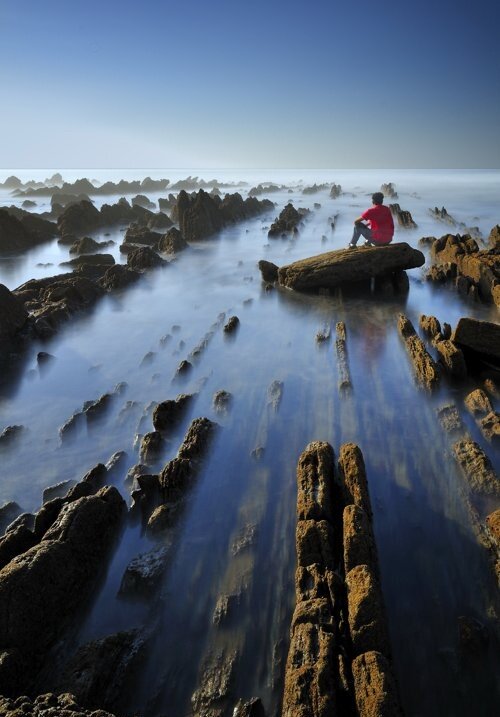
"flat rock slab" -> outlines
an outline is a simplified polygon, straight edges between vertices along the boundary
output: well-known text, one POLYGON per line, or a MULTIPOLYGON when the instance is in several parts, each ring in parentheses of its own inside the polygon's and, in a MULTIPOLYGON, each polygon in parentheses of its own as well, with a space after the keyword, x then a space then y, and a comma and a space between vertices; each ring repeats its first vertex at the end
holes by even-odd
POLYGON ((278 281, 280 285, 300 291, 311 291, 321 289, 331 289, 350 282, 357 282, 403 270, 422 266, 425 262, 424 254, 404 242, 378 247, 362 247, 354 249, 344 249, 328 252, 301 260, 282 267, 278 271, 278 281))

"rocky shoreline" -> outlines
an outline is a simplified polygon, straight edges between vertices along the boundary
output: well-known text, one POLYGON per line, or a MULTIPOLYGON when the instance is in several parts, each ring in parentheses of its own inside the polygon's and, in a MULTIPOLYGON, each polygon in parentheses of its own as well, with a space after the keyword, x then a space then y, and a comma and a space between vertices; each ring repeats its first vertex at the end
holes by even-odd
MULTIPOLYGON (((135 427, 132 466, 123 450, 95 466, 76 482, 69 474, 45 489, 39 511, 27 514, 13 501, 0 507, 0 696, 0 711, 8 717, 22 714, 109 717, 131 715, 131 696, 157 644, 159 629, 157 607, 172 598, 161 590, 178 549, 184 521, 207 464, 236 413, 239 431, 247 431, 234 389, 223 384, 211 396, 210 411, 197 409, 212 367, 204 364, 214 342, 228 353, 257 325, 244 321, 251 299, 203 326, 191 351, 179 340, 169 389, 151 404, 125 400, 126 382, 97 393, 59 424, 60 446, 76 445, 82 431, 105 431, 111 420, 135 427), (76 632, 104 580, 123 534, 134 525, 146 546, 129 553, 119 579, 118 599, 139 608, 140 624, 79 641, 76 632)), ((267 501, 282 501, 283 493, 272 491, 277 471, 271 434, 279 424, 284 444, 292 428, 281 417, 283 402, 299 411, 316 382, 312 367, 297 397, 298 379, 279 375, 267 387, 262 415, 250 428, 256 444, 247 458, 255 468, 247 493, 252 512, 240 508, 218 583, 212 587, 209 635, 194 666, 196 686, 190 693, 190 710, 200 717, 264 717, 269 694, 281 692, 273 714, 298 717, 336 713, 361 717, 403 714, 392 654, 375 533, 380 507, 371 498, 363 454, 356 442, 342 442, 336 458, 331 443, 313 440, 301 454, 297 466, 295 598, 287 659, 285 641, 269 636, 273 671, 262 681, 271 684, 267 694, 244 691, 239 674, 246 669, 248 645, 238 620, 248 626, 258 578, 259 534, 266 522, 267 501)), ((406 271, 424 266, 425 254, 402 241, 388 247, 333 250, 278 266, 268 260, 260 260, 262 301, 292 303, 323 318, 312 342, 317 355, 329 351, 335 364, 333 384, 336 428, 341 415, 349 433, 356 424, 348 422, 362 402, 358 358, 350 341, 360 336, 346 309, 350 296, 393 301, 390 330, 395 336, 405 377, 436 410, 434 427, 443 432, 460 477, 459 492, 473 531, 500 585, 500 483, 496 470, 500 437, 500 330, 498 322, 461 316, 454 326, 401 307, 411 287, 406 271), (442 404, 443 393, 452 392, 456 400, 442 404)), ((220 197, 216 181, 204 183, 190 177, 176 185, 160 180, 103 185, 100 189, 83 182, 65 186, 22 187, 10 182, 23 195, 55 196, 63 190, 77 198, 55 209, 57 217, 29 220, 28 213, 0 209, 0 249, 19 255, 55 237, 68 249, 70 271, 25 282, 12 291, 0 284, 0 358, 4 365, 16 363, 33 341, 50 341, 68 322, 97 306, 106 296, 140 281, 146 271, 176 272, 175 256, 185 251, 185 256, 229 226, 262 216, 271 221, 276 204, 256 196, 289 192, 285 185, 263 184, 251 189, 247 198, 238 193, 220 197), (126 230, 120 249, 127 263, 117 263, 104 244, 87 235, 114 225, 126 230), (102 195, 127 191, 139 196, 99 208, 75 193, 102 195), (159 213, 143 192, 175 190, 159 213)), ((432 260, 426 279, 455 286, 460 296, 495 308, 499 283, 497 225, 490 234, 488 250, 470 236, 450 235, 421 242, 432 260)), ((315 212, 287 203, 271 225, 258 228, 271 243, 291 246, 308 233, 315 212)), ((482 647, 489 630, 466 614, 459 634, 482 647)), ((328 202, 341 200, 341 185, 312 184, 301 187, 301 195, 329 194, 328 202)), ((0 431, 0 450, 13 450, 25 428, 13 423, 0 431)), ((404 232, 415 229, 413 218, 398 205, 391 206, 404 232)), ((149 709, 165 698, 160 688, 149 696, 149 709)), ((156 355, 146 346, 141 365, 150 366, 156 355)), ((180 327, 175 326, 159 341, 165 348, 180 327)), ((279 555, 287 569, 283 536, 278 536, 279 555)), ((38 366, 50 365, 50 353, 38 353, 38 366)), ((387 197, 398 198, 393 184, 383 185, 387 197)), ((356 351, 371 351, 376 340, 356 351)), ((237 364, 241 357, 235 350, 231 359, 237 364)))

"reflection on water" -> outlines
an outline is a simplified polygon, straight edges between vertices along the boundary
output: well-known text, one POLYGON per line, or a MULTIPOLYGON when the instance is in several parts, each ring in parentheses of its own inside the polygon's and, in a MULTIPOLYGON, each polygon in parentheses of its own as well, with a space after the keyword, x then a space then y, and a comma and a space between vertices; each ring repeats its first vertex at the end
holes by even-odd
MULTIPOLYGON (((452 325, 464 314, 496 320, 493 308, 464 303, 448 289, 434 289, 421 280, 420 270, 410 271, 410 293, 404 302, 374 297, 310 296, 265 289, 255 264, 261 257, 278 264, 345 245, 355 210, 382 181, 395 181, 401 207, 411 211, 420 228, 397 235, 416 246, 419 237, 448 231, 427 214, 428 206, 445 204, 450 213, 469 223, 475 215, 484 234, 498 221, 492 197, 498 186, 487 172, 482 178, 455 175, 448 187, 422 174, 361 175, 331 173, 349 192, 358 184, 357 196, 331 201, 325 193, 311 197, 284 192, 271 197, 280 207, 291 198, 305 206, 320 203, 295 241, 268 240, 266 228, 274 216, 262 217, 225 230, 218 238, 192 247, 168 267, 146 275, 138 286, 104 299, 93 312, 76 319, 49 343, 32 346, 18 382, 3 393, 0 405, 0 428, 14 424, 25 426, 15 443, 1 451, 0 503, 16 499, 25 510, 37 510, 44 488, 61 480, 81 477, 87 469, 122 449, 128 457, 113 482, 128 496, 124 480, 128 468, 139 461, 133 438, 152 429, 150 403, 194 391, 198 394, 172 442, 166 446, 160 464, 174 456, 190 419, 204 414, 221 425, 216 442, 191 492, 177 530, 161 594, 152 604, 128 602, 116 597, 126 563, 152 545, 136 523, 126 527, 102 587, 78 635, 78 643, 135 626, 155 626, 148 658, 133 690, 131 707, 151 715, 188 713, 202 673, 217 654, 235 654, 232 676, 233 699, 261 696, 270 715, 278 708, 293 600, 295 505, 295 470, 298 456, 310 440, 327 440, 337 449, 343 441, 357 441, 365 456, 397 675, 407 715, 459 715, 497 714, 499 653, 495 623, 495 592, 487 559, 474 537, 460 493, 460 478, 435 415, 435 407, 453 398, 460 406, 465 387, 443 386, 432 400, 415 386, 408 358, 396 329, 397 314, 403 309, 416 324, 420 313, 433 314, 452 325), (72 414, 104 393, 112 393, 110 406, 97 425, 82 424, 75 440, 61 443, 58 430, 72 414), (234 338, 227 341, 220 324, 184 381, 173 381, 178 365, 204 337, 222 313, 239 316, 240 325, 234 338), (458 617, 476 617, 487 626, 491 640, 482 655, 464 656, 458 647, 458 617), (353 391, 347 398, 338 396, 334 330, 336 321, 345 321, 353 391), (232 408, 226 416, 214 413, 212 395, 221 388, 233 394, 232 408), (277 412, 268 405, 268 389, 273 380, 283 381, 283 396, 277 412), (221 597, 234 596, 228 619, 214 625, 214 613, 221 597), (43 373, 38 370, 35 353, 43 348, 55 357, 43 373), (318 345, 315 333, 327 325, 332 327, 331 341, 318 345), (245 530, 252 537, 239 552, 233 548, 245 530), (128 384, 124 394, 111 392, 120 381, 128 384), (338 210, 339 217, 332 233, 329 217, 338 210)), ((55 271, 33 264, 62 261, 68 251, 53 242, 19 259, 1 260, 0 280, 11 288, 42 271, 55 271)), ((120 233, 115 230, 112 250, 118 260, 120 233)), ((321 175, 302 175, 304 180, 325 181, 321 175)), ((499 457, 487 448, 498 469, 499 457)))

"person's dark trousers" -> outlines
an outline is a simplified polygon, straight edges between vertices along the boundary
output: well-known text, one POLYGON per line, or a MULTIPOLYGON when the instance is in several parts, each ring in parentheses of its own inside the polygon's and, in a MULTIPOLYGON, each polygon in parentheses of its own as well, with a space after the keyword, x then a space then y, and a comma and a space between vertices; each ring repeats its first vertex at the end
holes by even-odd
POLYGON ((370 228, 366 225, 360 222, 354 225, 354 229, 351 241, 349 246, 356 246, 359 239, 362 235, 367 241, 372 241, 372 233, 370 228))

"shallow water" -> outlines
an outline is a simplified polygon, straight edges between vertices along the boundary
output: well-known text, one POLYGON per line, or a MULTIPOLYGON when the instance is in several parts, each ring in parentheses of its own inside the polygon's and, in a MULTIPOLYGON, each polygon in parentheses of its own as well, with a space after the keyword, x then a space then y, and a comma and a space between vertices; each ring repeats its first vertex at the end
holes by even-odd
MULTIPOLYGON (((285 655, 293 601, 296 462, 310 440, 328 440, 336 451, 345 440, 358 442, 365 456, 395 665, 406 715, 495 715, 500 705, 498 636, 493 618, 496 595, 488 559, 474 537, 460 491, 461 480, 435 415, 435 407, 454 399, 460 406, 467 387, 444 384, 432 399, 415 386, 408 358, 395 326, 401 310, 417 325, 420 313, 432 314, 454 326, 460 316, 467 315, 498 321, 496 309, 462 301, 452 290, 428 286, 417 269, 410 272, 410 291, 406 300, 304 296, 285 291, 265 291, 256 264, 262 258, 280 264, 348 244, 354 217, 370 204, 369 195, 385 181, 395 182, 401 208, 410 210, 419 228, 398 231, 395 239, 416 245, 421 236, 439 236, 451 230, 428 214, 428 207, 443 206, 460 221, 479 227, 485 237, 498 221, 499 172, 300 172, 283 174, 267 171, 226 173, 224 181, 274 181, 293 185, 294 191, 268 195, 277 205, 275 212, 227 229, 215 238, 196 244, 169 266, 151 273, 133 288, 106 298, 89 314, 76 318, 50 342, 31 346, 17 381, 3 387, 0 402, 0 427, 21 423, 26 429, 1 457, 0 503, 15 499, 27 510, 37 510, 44 487, 69 478, 79 479, 89 468, 123 449, 128 459, 114 483, 128 497, 123 477, 138 460, 133 437, 152 429, 148 404, 196 390, 198 394, 174 440, 167 446, 159 466, 175 454, 191 418, 205 415, 221 424, 218 435, 181 518, 159 600, 152 606, 127 602, 116 597, 125 565, 151 544, 134 524, 125 530, 103 584, 81 628, 77 643, 136 626, 155 626, 148 660, 133 690, 133 708, 150 715, 190 713, 190 697, 199 685, 202 666, 212 653, 238 651, 239 658, 234 676, 233 697, 261 696, 270 714, 278 707, 283 671, 278 658, 285 655), (95 399, 124 380, 128 387, 124 395, 116 395, 106 416, 90 430, 84 428, 73 442, 61 445, 57 430, 86 400, 95 399), (339 396, 334 337, 323 345, 314 341, 318 329, 345 320, 353 393, 347 398, 339 396), (290 198, 296 206, 322 205, 309 216, 297 240, 268 240, 267 227, 290 198), (489 628, 490 642, 487 652, 466 663, 459 655, 457 618, 462 614, 478 618, 489 628), (242 597, 228 626, 214 626, 212 618, 219 594, 241 591, 242 597), (177 366, 210 331, 214 332, 187 379, 173 382, 177 366), (330 200, 327 191, 306 197, 300 193, 300 183, 336 182, 352 195, 330 200), (211 397, 220 388, 233 394, 232 410, 224 417, 214 413, 211 397), (233 556, 232 541, 248 524, 255 525, 255 542, 244 551, 233 556), (267 389, 275 379, 283 382, 283 397, 277 412, 268 406, 267 389), (224 336, 220 314, 239 316, 240 325, 234 337, 224 336), (43 349, 56 357, 42 371, 37 367, 36 354, 43 349), (259 462, 249 455, 257 445, 265 448, 259 462), (129 418, 119 414, 127 401, 134 401, 129 418), (334 232, 329 218, 338 213, 334 232)), ((55 274, 68 253, 54 241, 20 258, 0 259, 0 281, 13 288, 30 278, 55 274)), ((187 172, 90 172, 100 180, 149 176, 179 179, 187 172)), ((118 260, 121 232, 114 230, 112 252, 118 260)), ((483 446, 498 470, 500 457, 487 445, 483 446)), ((34 172, 23 171, 22 179, 37 178, 34 172)), ((12 203, 4 191, 0 205, 12 203)), ((83 175, 62 172, 66 180, 83 175)), ((97 198, 97 205, 118 199, 97 198)), ((204 172, 207 179, 224 173, 204 172)))

